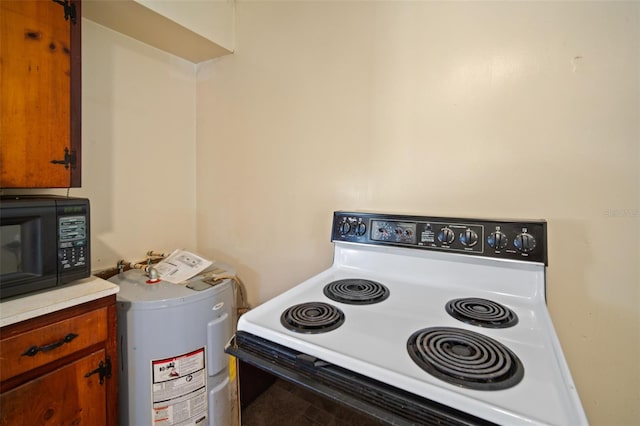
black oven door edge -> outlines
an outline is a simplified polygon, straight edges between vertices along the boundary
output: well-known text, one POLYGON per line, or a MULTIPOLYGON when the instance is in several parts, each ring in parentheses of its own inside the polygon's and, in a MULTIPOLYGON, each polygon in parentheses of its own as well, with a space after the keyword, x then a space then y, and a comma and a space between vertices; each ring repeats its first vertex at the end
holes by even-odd
POLYGON ((300 386, 376 419, 386 424, 397 425, 495 425, 490 422, 405 391, 283 346, 243 331, 237 331, 224 350, 240 360, 300 386))

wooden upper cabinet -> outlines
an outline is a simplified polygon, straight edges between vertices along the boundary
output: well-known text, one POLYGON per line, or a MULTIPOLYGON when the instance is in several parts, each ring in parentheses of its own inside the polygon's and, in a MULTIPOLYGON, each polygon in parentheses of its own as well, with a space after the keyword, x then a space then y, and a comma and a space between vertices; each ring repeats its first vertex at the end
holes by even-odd
POLYGON ((81 183, 81 7, 80 0, 0 0, 0 188, 46 188, 79 187, 81 183))

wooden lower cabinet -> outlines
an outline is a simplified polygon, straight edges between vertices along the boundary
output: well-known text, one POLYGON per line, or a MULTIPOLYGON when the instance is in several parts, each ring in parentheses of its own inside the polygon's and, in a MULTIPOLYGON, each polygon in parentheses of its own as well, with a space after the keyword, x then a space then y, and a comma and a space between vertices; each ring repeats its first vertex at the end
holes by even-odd
POLYGON ((96 376, 84 377, 86 373, 94 369, 105 357, 104 351, 98 351, 5 393, 0 396, 2 408, 2 424, 13 425, 36 425, 49 423, 53 425, 103 425, 106 417, 106 408, 105 393, 96 376))
POLYGON ((2 378, 0 398, 0 425, 70 425, 117 426, 117 369, 115 295, 105 298, 0 329, 0 374, 2 378), (24 371, 25 362, 35 366, 24 371), (95 324, 104 317, 106 324, 95 324), (36 362, 39 354, 45 362, 36 362), (103 325, 106 333, 97 332, 103 325), (22 368, 10 368, 11 363, 22 368), (19 346, 24 349, 16 351, 19 346))

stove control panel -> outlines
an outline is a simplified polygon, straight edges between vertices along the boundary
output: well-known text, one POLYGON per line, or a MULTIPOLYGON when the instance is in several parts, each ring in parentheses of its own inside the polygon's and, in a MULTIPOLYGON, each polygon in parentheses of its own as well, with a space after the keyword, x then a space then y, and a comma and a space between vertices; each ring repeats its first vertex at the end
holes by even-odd
POLYGON ((452 218, 369 213, 347 212, 340 211, 334 213, 332 241, 340 241, 379 245, 388 245, 473 255, 505 259, 522 260, 547 264, 546 239, 546 222, 542 220, 497 220, 452 218))

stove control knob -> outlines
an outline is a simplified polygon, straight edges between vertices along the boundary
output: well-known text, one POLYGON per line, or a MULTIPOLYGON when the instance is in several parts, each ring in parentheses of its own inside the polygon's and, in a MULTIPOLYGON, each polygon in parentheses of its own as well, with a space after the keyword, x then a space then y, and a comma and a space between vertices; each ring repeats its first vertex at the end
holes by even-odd
POLYGON ((366 225, 363 223, 361 222, 357 224, 356 231, 355 231, 358 236, 361 236, 365 234, 366 232, 366 225))
POLYGON ((499 250, 503 249, 507 246, 508 242, 508 238, 502 231, 497 231, 490 234, 487 240, 489 246, 494 249, 499 250))
POLYGON ((472 247, 476 245, 478 241, 478 236, 476 232, 470 229, 466 229, 465 231, 461 233, 459 237, 459 241, 465 246, 470 247, 472 247))
POLYGON ((455 233, 449 228, 447 227, 443 227, 438 234, 438 239, 441 243, 446 244, 450 244, 454 241, 455 237, 455 233))
POLYGON ((349 223, 345 221, 346 222, 342 222, 339 227, 339 232, 341 235, 345 235, 348 234, 351 228, 350 224, 349 223))
POLYGON ((518 251, 524 253, 528 253, 534 250, 536 245, 536 241, 534 237, 530 234, 526 233, 519 233, 514 240, 514 245, 518 251))

